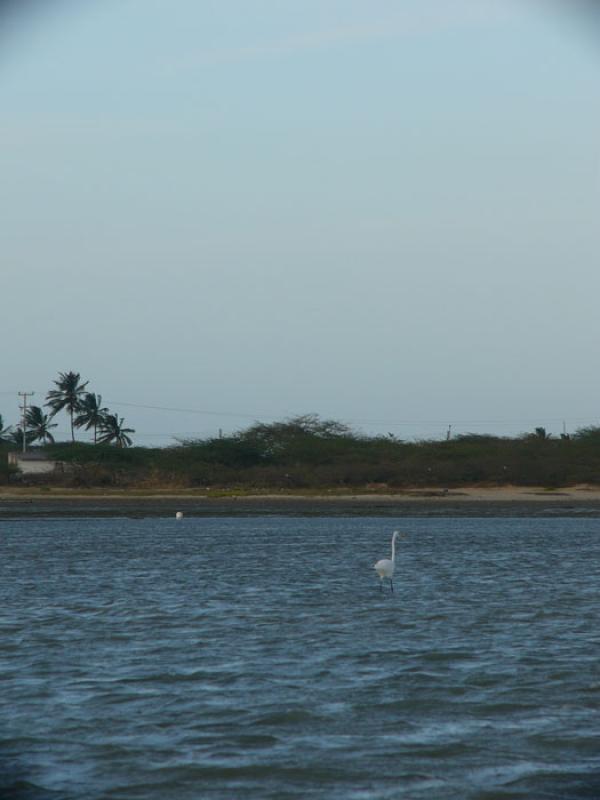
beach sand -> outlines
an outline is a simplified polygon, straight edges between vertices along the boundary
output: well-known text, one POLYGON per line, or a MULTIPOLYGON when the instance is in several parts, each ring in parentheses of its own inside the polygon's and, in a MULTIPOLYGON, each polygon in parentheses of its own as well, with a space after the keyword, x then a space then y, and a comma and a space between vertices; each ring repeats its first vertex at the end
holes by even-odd
POLYGON ((399 517, 422 516, 585 516, 600 517, 600 486, 583 485, 557 489, 547 489, 540 487, 472 487, 457 489, 421 488, 395 493, 371 493, 341 494, 333 491, 320 495, 280 494, 236 495, 221 496, 216 492, 210 494, 191 492, 150 492, 130 491, 108 492, 39 488, 3 487, 0 491, 0 519, 46 517, 117 517, 174 516, 177 510, 188 516, 251 516, 274 515, 297 516, 372 516, 399 517))

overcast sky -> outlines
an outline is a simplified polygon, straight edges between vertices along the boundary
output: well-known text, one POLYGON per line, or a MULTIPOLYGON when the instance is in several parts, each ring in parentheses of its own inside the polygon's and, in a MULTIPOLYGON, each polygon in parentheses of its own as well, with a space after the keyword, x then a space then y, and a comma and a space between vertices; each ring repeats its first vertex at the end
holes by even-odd
POLYGON ((349 422, 362 430, 410 438, 468 431, 514 434, 542 424, 554 432, 600 422, 600 261, 600 38, 551 4, 518 0, 110 0, 53 3, 18 21, 0 41, 0 193, 2 370, 0 376, 0 412, 7 423, 17 422, 17 390, 34 390, 39 404, 59 371, 76 370, 137 433, 138 444, 167 444, 176 436, 206 435, 310 411, 349 422), (145 409, 139 405, 194 410, 201 413, 145 409))

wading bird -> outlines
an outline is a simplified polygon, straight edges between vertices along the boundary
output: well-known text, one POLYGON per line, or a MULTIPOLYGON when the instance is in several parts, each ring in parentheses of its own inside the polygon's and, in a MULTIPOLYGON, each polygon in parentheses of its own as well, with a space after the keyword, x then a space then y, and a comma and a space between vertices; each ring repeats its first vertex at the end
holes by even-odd
POLYGON ((383 580, 388 578, 390 582, 391 592, 393 592, 393 584, 392 580, 395 567, 395 541, 399 534, 398 530, 393 532, 391 548, 391 559, 382 559, 374 564, 374 568, 378 574, 381 580, 380 589, 383 590, 383 580))

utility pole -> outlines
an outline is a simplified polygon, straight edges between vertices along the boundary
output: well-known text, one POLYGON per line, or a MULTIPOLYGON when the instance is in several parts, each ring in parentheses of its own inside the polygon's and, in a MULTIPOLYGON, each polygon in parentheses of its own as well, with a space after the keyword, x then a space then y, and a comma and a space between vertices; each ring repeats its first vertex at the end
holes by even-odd
POLYGON ((23 404, 19 406, 22 411, 22 422, 23 444, 23 453, 27 452, 26 451, 26 422, 27 402, 27 398, 32 396, 36 393, 32 391, 33 392, 18 392, 18 396, 23 397, 23 404))

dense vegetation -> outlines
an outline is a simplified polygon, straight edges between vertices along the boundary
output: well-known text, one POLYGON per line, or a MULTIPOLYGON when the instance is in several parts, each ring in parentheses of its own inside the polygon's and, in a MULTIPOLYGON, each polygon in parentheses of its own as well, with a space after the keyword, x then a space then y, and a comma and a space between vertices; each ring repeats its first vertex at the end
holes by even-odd
POLYGON ((272 424, 256 424, 247 429, 224 437, 185 441, 168 448, 117 447, 105 444, 62 443, 45 445, 45 453, 70 465, 63 474, 41 480, 74 487, 205 488, 256 489, 260 490, 377 489, 395 489, 430 486, 457 487, 476 484, 505 484, 555 486, 600 482, 600 428, 593 427, 581 429, 571 437, 551 438, 540 428, 533 433, 514 438, 470 434, 443 441, 404 442, 391 437, 360 435, 340 423, 320 419, 312 415, 272 424))

